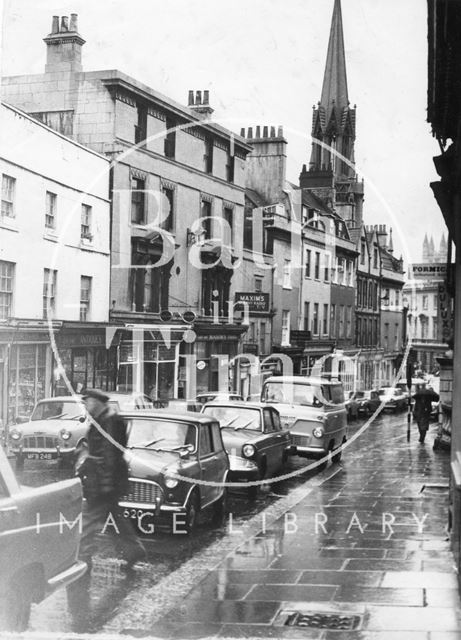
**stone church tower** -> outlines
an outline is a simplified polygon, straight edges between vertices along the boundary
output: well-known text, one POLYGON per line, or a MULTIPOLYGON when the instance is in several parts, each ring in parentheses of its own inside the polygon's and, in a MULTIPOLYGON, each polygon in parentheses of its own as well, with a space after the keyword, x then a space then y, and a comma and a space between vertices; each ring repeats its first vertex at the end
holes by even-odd
POLYGON ((312 128, 312 148, 309 169, 304 164, 300 177, 300 187, 314 191, 317 195, 327 200, 347 223, 349 227, 359 228, 362 224, 363 194, 363 182, 359 182, 355 171, 354 146, 356 135, 356 108, 351 108, 348 97, 346 65, 341 4, 340 0, 335 0, 321 97, 320 101, 313 111, 312 128))

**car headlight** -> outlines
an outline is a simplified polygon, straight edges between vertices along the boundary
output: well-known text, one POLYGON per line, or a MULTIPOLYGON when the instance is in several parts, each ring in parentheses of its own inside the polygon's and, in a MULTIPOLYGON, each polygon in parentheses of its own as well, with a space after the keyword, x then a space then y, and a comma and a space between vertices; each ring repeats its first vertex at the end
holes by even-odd
POLYGON ((165 484, 167 488, 171 489, 175 488, 178 484, 179 480, 177 478, 170 476, 166 476, 165 479, 165 484))
POLYGON ((10 433, 10 435, 11 439, 16 441, 20 440, 20 439, 22 435, 20 431, 16 429, 13 429, 10 433))
POLYGON ((314 437, 318 438, 322 438, 324 434, 324 432, 323 428, 317 427, 313 430, 313 433, 314 437))
POLYGON ((249 458, 253 457, 255 455, 256 451, 255 447, 251 444, 247 444, 242 446, 242 453, 244 457, 249 458))
POLYGON ((70 431, 66 429, 62 429, 60 432, 60 436, 63 440, 67 440, 71 438, 71 433, 70 431))

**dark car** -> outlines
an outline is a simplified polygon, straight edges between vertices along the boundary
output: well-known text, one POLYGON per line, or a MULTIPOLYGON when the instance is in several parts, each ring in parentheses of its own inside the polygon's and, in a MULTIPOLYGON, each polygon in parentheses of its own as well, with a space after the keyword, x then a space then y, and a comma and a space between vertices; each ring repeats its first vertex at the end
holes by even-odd
POLYGON ((344 404, 346 409, 347 415, 347 420, 353 420, 358 418, 359 411, 358 410, 358 404, 357 393, 359 392, 353 391, 349 391, 346 399, 344 404))
MULTIPOLYGON (((248 482, 260 480, 272 476, 284 467, 288 456, 291 451, 291 439, 289 431, 282 427, 278 411, 270 405, 263 403, 241 403, 235 402, 223 403, 213 402, 203 406, 202 413, 219 421, 221 427, 224 444, 229 456, 230 465, 229 480, 235 482, 248 482)), ((250 494, 254 496, 257 491, 257 486, 250 488, 250 494)))
POLYGON ((358 410, 359 414, 369 416, 373 414, 380 405, 381 401, 377 390, 365 390, 361 391, 356 391, 356 398, 358 405, 358 410))
POLYGON ((226 482, 229 469, 229 461, 224 446, 218 421, 212 417, 186 412, 179 414, 164 412, 141 412, 120 414, 127 423, 128 439, 126 457, 129 467, 129 489, 119 502, 123 515, 133 520, 141 532, 147 534, 154 533, 156 525, 168 520, 173 529, 173 533, 191 533, 196 526, 198 514, 206 508, 211 507, 217 519, 222 519, 226 506, 226 490, 222 483, 226 482))
POLYGON ((0 448, 0 603, 0 630, 22 631, 27 628, 32 603, 38 603, 54 590, 70 583, 80 577, 86 570, 86 563, 77 560, 80 534, 77 524, 82 510, 82 487, 79 479, 71 479, 34 488, 21 487, 17 481, 2 448, 0 448))

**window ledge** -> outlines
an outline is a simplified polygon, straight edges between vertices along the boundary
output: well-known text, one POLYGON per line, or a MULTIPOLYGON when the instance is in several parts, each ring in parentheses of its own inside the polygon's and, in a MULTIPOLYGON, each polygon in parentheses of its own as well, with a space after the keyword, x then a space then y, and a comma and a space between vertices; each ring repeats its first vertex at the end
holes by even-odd
POLYGON ((43 235, 43 238, 50 241, 55 242, 57 243, 59 240, 59 238, 55 231, 45 231, 43 235))
POLYGON ((19 230, 15 221, 15 218, 11 218, 2 216, 0 218, 0 228, 1 228, 15 232, 19 232, 19 230))

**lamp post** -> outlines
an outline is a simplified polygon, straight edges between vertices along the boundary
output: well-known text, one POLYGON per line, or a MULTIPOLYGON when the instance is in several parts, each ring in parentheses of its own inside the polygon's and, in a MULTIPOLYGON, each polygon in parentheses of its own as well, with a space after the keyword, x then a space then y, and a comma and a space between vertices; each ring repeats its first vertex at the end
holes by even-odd
POLYGON ((411 393, 413 366, 413 353, 411 348, 409 348, 408 342, 407 319, 409 308, 409 304, 408 300, 405 296, 403 299, 403 316, 402 339, 402 345, 406 353, 406 383, 408 391, 407 418, 407 442, 410 442, 411 424, 411 399, 412 395, 411 393))

